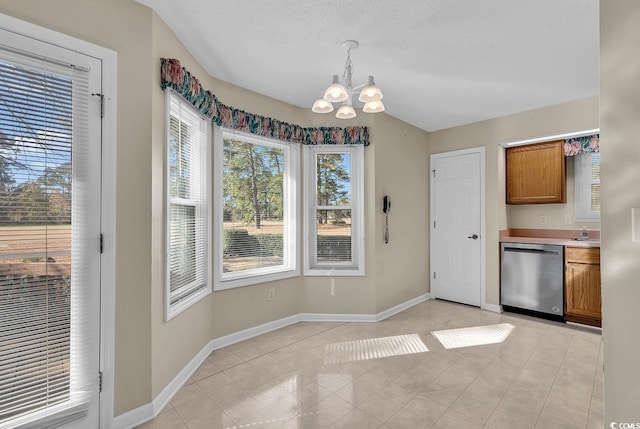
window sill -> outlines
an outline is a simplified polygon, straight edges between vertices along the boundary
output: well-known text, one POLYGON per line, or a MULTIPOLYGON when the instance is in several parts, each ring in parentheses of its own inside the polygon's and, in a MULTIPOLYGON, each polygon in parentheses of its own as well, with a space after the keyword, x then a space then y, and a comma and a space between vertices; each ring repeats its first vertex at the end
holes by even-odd
POLYGON ((342 269, 320 268, 314 268, 312 269, 305 269, 304 276, 319 276, 342 277, 348 277, 365 276, 364 268, 348 268, 342 269))
POLYGON ((296 277, 300 275, 299 270, 295 269, 275 273, 261 274, 234 279, 225 280, 217 279, 214 285, 214 291, 219 291, 237 288, 280 280, 296 277))
POLYGON ((212 291, 211 287, 207 286, 199 291, 195 292, 191 295, 181 300, 176 303, 168 306, 165 321, 168 321, 198 302, 211 293, 212 291))
POLYGON ((575 217, 574 220, 576 222, 583 222, 598 223, 601 221, 600 217, 575 217))

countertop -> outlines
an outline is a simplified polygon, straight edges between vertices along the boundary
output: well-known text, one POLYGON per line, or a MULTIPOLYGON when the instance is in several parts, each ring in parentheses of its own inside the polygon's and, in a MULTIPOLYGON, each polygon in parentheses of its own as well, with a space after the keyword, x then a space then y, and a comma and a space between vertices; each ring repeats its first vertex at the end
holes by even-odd
POLYGON ((548 238, 526 237, 508 236, 510 237, 501 237, 499 242, 516 243, 548 244, 576 247, 600 247, 600 240, 588 240, 584 241, 576 240, 570 240, 566 238, 548 238))

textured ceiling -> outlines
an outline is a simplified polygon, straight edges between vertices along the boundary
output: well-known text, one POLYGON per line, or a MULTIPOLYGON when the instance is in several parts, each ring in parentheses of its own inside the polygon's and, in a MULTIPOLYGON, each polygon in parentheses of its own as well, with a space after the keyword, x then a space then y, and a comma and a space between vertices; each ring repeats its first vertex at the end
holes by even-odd
POLYGON ((361 46, 352 52, 355 85, 365 82, 370 73, 383 91, 386 113, 428 131, 433 131, 599 94, 599 13, 597 0, 275 0, 224 1, 214 0, 137 0, 154 9, 211 75, 234 84, 301 107, 309 107, 335 74, 342 75, 346 52, 340 45, 343 40, 356 39, 361 46))

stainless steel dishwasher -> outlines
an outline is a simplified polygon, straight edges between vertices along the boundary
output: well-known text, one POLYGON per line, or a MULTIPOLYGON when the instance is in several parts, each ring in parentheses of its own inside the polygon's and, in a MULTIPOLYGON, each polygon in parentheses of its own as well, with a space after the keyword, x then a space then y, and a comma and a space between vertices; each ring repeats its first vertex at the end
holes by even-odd
POLYGON ((564 318, 564 247, 560 245, 551 245, 520 243, 501 243, 501 304, 506 311, 514 311, 523 310, 559 320, 564 318))

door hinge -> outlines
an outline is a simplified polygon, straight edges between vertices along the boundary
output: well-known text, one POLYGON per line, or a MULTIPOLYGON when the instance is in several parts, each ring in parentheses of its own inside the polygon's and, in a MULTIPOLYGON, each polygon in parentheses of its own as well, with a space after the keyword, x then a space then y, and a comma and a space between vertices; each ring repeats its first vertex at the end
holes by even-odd
POLYGON ((435 179, 436 175, 436 170, 434 169, 432 169, 433 176, 435 179))
POLYGON ((433 274, 433 278, 435 281, 436 277, 436 273, 434 270, 433 274))
POLYGON ((100 253, 102 254, 104 250, 104 236, 101 232, 100 237, 100 253))
POLYGON ((433 228, 436 228, 436 222, 434 219, 433 224, 433 228))
POLYGON ((93 93, 90 95, 95 96, 99 96, 100 98, 100 117, 103 118, 104 118, 104 106, 105 102, 104 99, 104 95, 99 93, 93 93))
POLYGON ((101 370, 99 373, 99 392, 101 393, 103 389, 103 374, 101 370))

